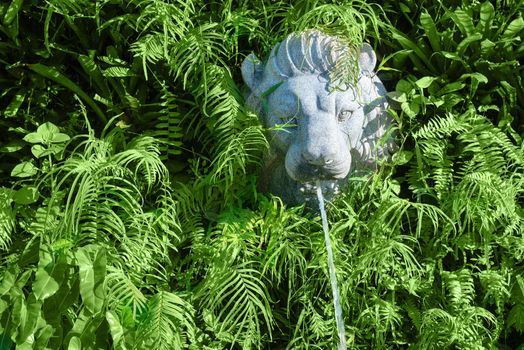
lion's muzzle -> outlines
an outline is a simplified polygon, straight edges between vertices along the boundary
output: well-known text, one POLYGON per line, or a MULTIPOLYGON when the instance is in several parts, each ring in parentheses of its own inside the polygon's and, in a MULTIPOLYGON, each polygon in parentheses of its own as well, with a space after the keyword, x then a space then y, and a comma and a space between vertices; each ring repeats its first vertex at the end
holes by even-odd
POLYGON ((289 148, 285 158, 286 171, 291 178, 297 181, 302 182, 313 181, 317 179, 343 179, 348 175, 351 165, 351 155, 349 151, 347 142, 336 125, 329 131, 329 123, 325 123, 317 128, 312 128, 310 124, 301 128, 300 132, 300 136, 289 148))

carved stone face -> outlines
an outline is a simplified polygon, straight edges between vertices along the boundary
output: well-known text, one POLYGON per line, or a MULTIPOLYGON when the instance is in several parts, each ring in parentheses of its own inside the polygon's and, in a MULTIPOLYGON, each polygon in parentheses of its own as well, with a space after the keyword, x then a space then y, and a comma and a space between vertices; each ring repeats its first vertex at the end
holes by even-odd
POLYGON ((275 131, 275 145, 279 147, 281 151, 286 153, 285 162, 286 169, 290 177, 296 181, 307 182, 314 181, 318 178, 325 179, 343 179, 348 175, 351 165, 351 158, 350 149, 356 147, 355 141, 360 139, 364 115, 362 106, 357 100, 355 91, 349 90, 342 92, 337 91, 329 92, 327 82, 318 81, 317 77, 313 75, 305 75, 288 79, 274 92, 268 96, 268 109, 266 120, 268 126, 273 126, 277 124, 292 124, 281 131, 275 131))
POLYGON ((242 66, 243 79, 251 90, 246 102, 258 113, 266 127, 271 128, 271 143, 276 160, 265 169, 269 180, 269 190, 291 204, 297 204, 314 199, 316 181, 320 179, 326 198, 331 198, 355 167, 373 163, 383 153, 374 149, 376 142, 383 134, 389 123, 383 112, 386 107, 385 90, 379 79, 371 73, 377 61, 370 45, 363 46, 358 62, 361 72, 356 85, 343 89, 333 89, 325 68, 331 64, 335 64, 338 56, 329 43, 337 39, 311 30, 299 36, 289 36, 278 48, 273 50, 265 65, 261 63, 252 55, 245 60, 242 66), (321 68, 316 70, 314 53, 321 62, 322 53, 330 59, 316 64, 321 68), (301 67, 296 62, 305 62, 301 67))

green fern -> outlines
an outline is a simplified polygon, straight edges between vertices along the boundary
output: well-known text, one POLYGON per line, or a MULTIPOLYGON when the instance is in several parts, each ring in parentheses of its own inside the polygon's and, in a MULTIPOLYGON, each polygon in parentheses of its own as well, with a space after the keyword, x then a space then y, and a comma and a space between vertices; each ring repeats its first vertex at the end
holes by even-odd
POLYGON ((198 293, 198 299, 202 301, 202 306, 214 313, 220 322, 219 329, 214 330, 219 333, 226 332, 233 335, 232 343, 241 342, 245 345, 249 344, 260 346, 262 331, 268 331, 270 336, 274 321, 271 311, 268 293, 258 270, 253 268, 253 262, 247 262, 237 265, 226 265, 211 270, 203 281, 202 286, 198 293))
POLYGON ((183 140, 184 133, 181 125, 182 121, 182 114, 178 110, 178 103, 177 105, 178 96, 170 91, 166 85, 162 84, 162 101, 161 106, 163 107, 157 119, 157 121, 153 135, 159 144, 159 148, 161 152, 161 158, 164 162, 169 159, 173 159, 182 153, 181 147, 183 144, 183 140))
POLYGON ((153 347, 160 349, 165 349, 182 348, 187 346, 188 337, 192 337, 195 329, 193 318, 194 311, 190 303, 174 293, 164 291, 160 291, 148 300, 145 320, 139 324, 137 332, 137 344, 134 345, 141 349, 149 349, 153 347))
POLYGON ((7 250, 11 242, 11 236, 14 230, 15 226, 15 213, 11 207, 13 192, 12 190, 2 187, 0 191, 0 249, 7 250))

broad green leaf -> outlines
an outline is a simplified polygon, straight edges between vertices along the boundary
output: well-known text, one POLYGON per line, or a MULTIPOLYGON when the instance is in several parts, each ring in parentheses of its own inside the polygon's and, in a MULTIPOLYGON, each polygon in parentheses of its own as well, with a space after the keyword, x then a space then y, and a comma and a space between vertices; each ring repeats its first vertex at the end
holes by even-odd
POLYGON ((52 272, 50 273, 52 278, 59 284, 59 289, 51 296, 45 300, 44 307, 57 313, 62 313, 64 312, 75 303, 79 302, 79 278, 77 273, 71 264, 72 261, 67 261, 70 259, 62 254, 56 260, 56 264, 52 272))
POLYGON ((457 54, 452 52, 442 51, 438 54, 440 54, 446 58, 451 60, 458 61, 464 63, 464 61, 462 57, 457 54))
POLYGON ((392 33, 393 38, 398 41, 403 48, 411 50, 415 53, 415 56, 409 54, 409 57, 413 62, 416 67, 423 72, 428 71, 435 72, 435 69, 429 60, 431 56, 431 52, 425 51, 421 48, 409 38, 402 33, 396 30, 395 29, 392 33), (425 64, 423 65, 421 64, 421 60, 425 64))
POLYGON ((471 17, 468 13, 461 9, 454 10, 456 11, 451 12, 451 17, 464 36, 468 37, 474 34, 475 28, 471 17))
POLYGON ((12 1, 3 19, 3 23, 5 26, 9 26, 14 20, 17 16, 22 6, 23 2, 23 0, 12 0, 12 1))
POLYGON ((0 153, 12 153, 17 151, 23 148, 26 144, 21 140, 14 140, 1 147, 0 148, 0 153))
POLYGON ((40 328, 37 334, 37 338, 35 343, 34 344, 34 348, 37 349, 46 349, 50 339, 53 335, 55 332, 55 330, 51 325, 47 324, 46 325, 40 328))
POLYGON ((401 2, 399 3, 399 7, 402 12, 407 14, 412 12, 410 8, 405 3, 401 2))
POLYGON ((465 84, 461 82, 454 82, 444 86, 443 88, 438 91, 437 96, 441 96, 448 93, 460 90, 465 87, 465 84))
POLYGON ((397 82, 395 90, 400 92, 407 93, 411 92, 413 88, 412 84, 409 82, 403 79, 402 79, 397 82))
POLYGON ((14 271, 11 271, 7 270, 2 272, 2 280, 0 284, 0 296, 6 295, 10 290, 11 288, 15 286, 16 276, 14 271))
POLYGON ((40 144, 36 144, 31 147, 31 151, 33 155, 37 158, 38 158, 44 157, 52 153, 47 148, 40 144))
POLYGON ((17 293, 15 297, 11 298, 12 309, 11 310, 12 313, 11 318, 11 323, 16 329, 20 326, 23 321, 24 323, 27 315, 27 308, 25 300, 22 293, 17 293))
POLYGON ((105 278, 106 268, 106 254, 103 248, 92 246, 79 248, 75 255, 79 267, 80 285, 80 292, 83 301, 88 310, 94 314, 98 313, 103 307, 105 298, 103 284, 105 278))
POLYGON ((431 83, 437 79, 436 77, 423 77, 419 79, 414 83, 419 87, 423 89, 426 88, 428 88, 431 84, 431 83))
POLYGON ((394 154, 392 160, 393 158, 394 163, 398 165, 402 165, 408 163, 413 156, 414 155, 413 152, 405 150, 403 150, 394 154))
POLYGON ((509 83, 506 81, 500 81, 500 86, 496 89, 500 91, 504 91, 503 94, 508 98, 511 106, 515 106, 516 105, 517 97, 517 89, 509 83))
POLYGON ((123 339, 124 335, 124 330, 119 320, 118 316, 114 311, 108 310, 106 313, 106 319, 110 329, 111 335, 115 348, 120 348, 120 346, 119 346, 123 339))
POLYGON ((471 78, 470 95, 472 96, 474 95, 477 89, 479 84, 481 83, 485 84, 488 83, 488 78, 484 75, 480 73, 476 72, 475 73, 465 74, 462 75, 459 79, 459 81, 463 81, 467 78, 471 78))
POLYGON ((31 143, 42 143, 44 142, 42 136, 42 135, 37 132, 33 132, 28 134, 22 139, 25 141, 31 143))
POLYGON ((18 177, 29 177, 35 175, 38 171, 39 170, 33 163, 29 162, 23 162, 15 166, 11 172, 11 176, 18 177))
MULTIPOLYGON (((2 299, 0 299, 0 315, 3 314, 4 311, 7 310, 8 307, 11 307, 10 303, 7 302, 2 299)), ((0 333, 1 331, 1 325, 0 327, 0 333)), ((0 339, 1 337, 1 332, 0 334, 0 339)), ((1 346, 0 349, 2 349, 1 346)), ((0 343, 1 345, 1 340, 0 343)))
POLYGON ((453 94, 449 93, 442 96, 442 100, 444 101, 444 106, 449 109, 456 105, 457 104, 464 101, 464 96, 461 94, 453 94))
POLYGON ((64 145, 60 144, 52 144, 46 147, 43 146, 39 144, 37 144, 32 146, 31 151, 33 155, 37 158, 45 157, 46 156, 50 154, 54 155, 58 154, 64 150, 64 145))
POLYGON ((45 269, 39 268, 36 273, 35 280, 32 286, 33 292, 38 300, 43 300, 47 298, 56 293, 59 288, 58 284, 48 273, 45 269))
POLYGON ((14 202, 18 204, 25 205, 31 204, 37 201, 39 197, 38 187, 34 186, 24 186, 15 193, 13 197, 14 202))
POLYGON ((57 133, 53 134, 51 139, 50 142, 55 143, 59 143, 68 141, 70 138, 67 134, 61 133, 57 133))
POLYGON ((90 50, 90 56, 82 55, 78 55, 78 60, 84 70, 89 76, 92 81, 97 85, 99 91, 106 99, 111 96, 107 83, 107 81, 102 74, 100 69, 96 63, 95 64, 94 58, 95 52, 90 50))
POLYGON ((403 112, 411 118, 414 118, 420 111, 420 106, 416 103, 412 101, 410 102, 405 102, 401 103, 401 108, 403 112))
POLYGON ((17 345, 21 345, 27 341, 29 337, 34 337, 38 320, 41 312, 42 302, 35 298, 34 294, 30 294, 27 300, 26 310, 25 317, 21 318, 20 326, 19 331, 17 338, 17 345))
POLYGON ((32 270, 34 269, 27 269, 19 275, 17 280, 15 284, 15 287, 16 291, 11 290, 12 293, 17 294, 24 288, 26 287, 27 283, 32 276, 34 271, 32 270))
POLYGON ((69 344, 67 349, 70 350, 80 350, 82 349, 81 342, 80 338, 76 337, 78 336, 74 336, 70 339, 69 344))
POLYGON ((15 117, 20 107, 24 101, 26 96, 24 91, 23 91, 16 94, 11 101, 9 105, 5 108, 4 112, 4 116, 7 117, 15 117))
POLYGON ((48 143, 52 137, 53 133, 59 133, 60 131, 57 126, 50 122, 46 122, 39 126, 36 131, 25 136, 24 140, 31 143, 48 143))
POLYGON ((485 32, 490 30, 492 21, 495 15, 495 11, 493 6, 490 1, 486 1, 481 5, 480 14, 480 19, 477 25, 477 30, 480 32, 485 32))
POLYGON ((481 52, 482 56, 488 56, 494 53, 494 49, 496 45, 495 43, 488 39, 484 39, 486 40, 482 40, 480 44, 481 48, 481 52))
POLYGON ((24 137, 24 140, 31 143, 44 143, 42 144, 58 143, 67 141, 71 138, 65 134, 60 132, 59 128, 51 122, 46 122, 38 127, 37 131, 29 134, 24 137))
POLYGON ((394 101, 399 102, 405 102, 407 101, 407 97, 405 93, 397 91, 387 92, 388 99, 389 98, 394 101))
MULTIPOLYGON (((97 332, 100 328, 100 324, 105 320, 105 313, 98 313, 94 316, 86 307, 82 307, 80 312, 75 319, 74 325, 65 338, 67 343, 67 338, 71 340, 75 338, 79 339, 75 341, 75 346, 82 346, 82 348, 91 349, 96 349, 100 348, 96 344, 97 336, 97 332)), ((105 330, 104 333, 107 333, 107 326, 104 326, 105 330)), ((71 342, 68 342, 71 345, 71 342)))
POLYGON ((456 50, 458 55, 461 56, 465 55, 466 50, 471 43, 481 40, 483 38, 481 34, 480 33, 476 33, 472 35, 467 37, 460 42, 457 46, 456 50))
POLYGON ((64 86, 70 90, 75 93, 91 107, 105 125, 107 119, 102 111, 94 101, 90 98, 88 94, 83 91, 80 87, 64 75, 52 67, 49 67, 39 63, 27 65, 29 68, 35 72, 64 86))
POLYGON ((60 129, 54 124, 50 122, 46 122, 42 124, 37 128, 37 133, 41 135, 45 139, 49 139, 53 134, 61 132, 60 131, 60 129))
POLYGON ((515 37, 518 33, 524 29, 524 21, 523 17, 518 17, 509 23, 509 24, 502 35, 503 40, 504 39, 509 39, 515 37))
POLYGON ((440 35, 436 28, 435 24, 430 14, 426 11, 420 15, 420 20, 421 24, 430 43, 434 51, 441 51, 440 39, 441 41, 440 35))

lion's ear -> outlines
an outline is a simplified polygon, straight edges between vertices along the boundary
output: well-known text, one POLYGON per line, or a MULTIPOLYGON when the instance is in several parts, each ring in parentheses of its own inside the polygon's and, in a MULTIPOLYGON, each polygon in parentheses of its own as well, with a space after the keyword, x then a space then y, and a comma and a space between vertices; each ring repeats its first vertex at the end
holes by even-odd
POLYGON ((262 62, 253 54, 251 54, 246 57, 241 66, 241 70, 242 76, 244 81, 251 91, 254 91, 258 84, 258 80, 259 74, 262 69, 262 62))
POLYGON ((375 67, 377 60, 376 55, 373 49, 369 44, 366 43, 365 42, 361 48, 358 63, 361 71, 366 72, 372 72, 375 67))

